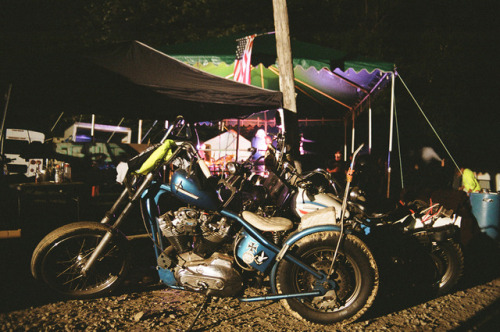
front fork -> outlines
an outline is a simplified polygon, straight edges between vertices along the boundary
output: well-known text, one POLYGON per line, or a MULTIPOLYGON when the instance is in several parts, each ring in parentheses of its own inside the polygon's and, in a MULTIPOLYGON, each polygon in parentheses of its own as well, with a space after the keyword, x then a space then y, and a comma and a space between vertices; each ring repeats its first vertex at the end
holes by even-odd
MULTIPOLYGON (((151 183, 153 179, 153 173, 148 173, 148 174, 133 196, 129 200, 116 220, 105 235, 101 240, 85 264, 82 268, 81 272, 85 274, 89 271, 94 263, 113 236, 114 232, 129 213, 135 202, 139 200, 143 192, 151 183)), ((129 196, 129 191, 126 187, 111 209, 107 212, 105 217, 101 221, 102 224, 107 224, 111 221, 111 217, 125 201, 129 196)))

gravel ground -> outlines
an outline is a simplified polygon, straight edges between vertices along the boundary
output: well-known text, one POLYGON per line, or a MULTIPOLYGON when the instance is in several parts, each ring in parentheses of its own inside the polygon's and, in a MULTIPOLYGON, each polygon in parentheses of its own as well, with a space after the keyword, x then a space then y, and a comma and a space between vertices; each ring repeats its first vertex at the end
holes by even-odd
MULTIPOLYGON (((372 308, 358 321, 347 326, 311 326, 292 317, 278 302, 241 303, 235 299, 214 298, 195 324, 193 330, 228 331, 238 330, 245 331, 326 331, 384 331, 500 331, 500 254, 498 242, 481 239, 466 249, 466 269, 464 277, 454 292, 437 298, 419 298, 413 293, 393 295, 381 292, 372 308)), ((160 286, 148 263, 136 267, 136 273, 130 277, 126 285, 112 296, 88 300, 62 300, 55 297, 30 277, 29 266, 30 246, 11 240, 0 240, 2 279, 0 285, 0 331, 142 331, 146 330, 173 331, 184 331, 192 322, 198 307, 203 301, 203 295, 167 289, 160 286)), ((258 290, 249 290, 248 294, 254 295, 258 290)))

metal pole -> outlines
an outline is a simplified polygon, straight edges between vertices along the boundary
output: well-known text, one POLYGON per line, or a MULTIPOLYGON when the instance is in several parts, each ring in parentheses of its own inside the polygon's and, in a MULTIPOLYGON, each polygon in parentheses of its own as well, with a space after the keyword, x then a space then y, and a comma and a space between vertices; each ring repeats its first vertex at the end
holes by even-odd
POLYGON ((141 118, 138 123, 138 136, 137 143, 139 144, 141 143, 142 135, 142 124, 143 120, 141 118))
POLYGON ((237 127, 238 133, 237 131, 236 144, 236 148, 235 159, 236 163, 238 161, 239 147, 240 128, 240 120, 238 117, 237 127))
POLYGON ((267 111, 265 111, 264 114, 264 130, 267 137, 268 131, 268 124, 267 111))
POLYGON ((50 130, 50 132, 54 132, 53 131, 58 123, 62 117, 64 113, 65 112, 61 112, 61 113, 56 121, 50 130))
POLYGON ((144 140, 149 134, 154 127, 157 123, 157 120, 155 120, 151 127, 148 130, 144 136, 143 138, 142 136, 141 142, 141 144, 144 140))
POLYGON ((391 97, 390 117, 389 138, 388 156, 387 167, 387 175, 388 173, 387 182, 387 193, 386 197, 389 198, 390 196, 390 192, 391 170, 391 154, 392 150, 393 132, 394 109, 395 91, 395 76, 393 72, 392 76, 391 97))
POLYGON ((354 153, 355 143, 355 113, 353 110, 352 115, 352 129, 351 146, 351 153, 354 153))
POLYGON ((347 161, 347 120, 348 119, 344 118, 344 153, 343 151, 344 157, 344 161, 347 161))
POLYGON ((6 101, 4 109, 0 131, 0 155, 3 155, 3 150, 4 146, 3 141, 4 143, 4 134, 6 118, 8 107, 9 102, 12 88, 12 84, 9 84, 6 95, 5 99, 6 101))
POLYGON ((370 100, 369 102, 368 121, 368 138, 369 154, 371 154, 372 150, 372 110, 370 100))
MULTIPOLYGON (((109 138, 108 137, 107 143, 109 143, 114 135, 116 131, 113 131, 109 138)), ((121 118, 121 119, 117 126, 120 126, 121 124, 124 120, 124 118, 121 118)))
MULTIPOLYGON (((261 84, 261 88, 265 88, 264 77, 263 71, 263 67, 264 67, 262 63, 259 65, 260 69, 261 84)), ((264 128, 266 136, 267 136, 268 130, 268 124, 267 111, 265 111, 264 114, 264 128)))
POLYGON ((94 142, 94 138, 95 126, 95 114, 92 114, 91 119, 91 138, 92 142, 94 142))

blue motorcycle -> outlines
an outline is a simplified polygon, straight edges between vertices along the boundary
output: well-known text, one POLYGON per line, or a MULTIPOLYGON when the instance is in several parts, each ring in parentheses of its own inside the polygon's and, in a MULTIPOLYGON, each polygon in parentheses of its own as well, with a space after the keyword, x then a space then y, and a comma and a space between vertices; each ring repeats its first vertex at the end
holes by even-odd
POLYGON ((167 287, 206 294, 206 302, 212 297, 236 297, 242 302, 265 301, 279 301, 294 317, 317 324, 349 323, 358 319, 373 303, 378 290, 378 268, 371 252, 365 243, 340 224, 327 222, 328 211, 311 212, 307 220, 297 226, 288 219, 281 217, 267 217, 239 209, 238 199, 241 188, 231 177, 221 180, 212 176, 189 138, 191 127, 179 118, 169 129, 160 142, 129 161, 123 192, 100 222, 76 222, 61 227, 48 234, 38 245, 33 253, 31 268, 33 276, 61 295, 73 298, 87 298, 108 294, 122 282, 128 269, 127 237, 119 230, 134 204, 140 204, 147 231, 154 245, 159 278, 167 287), (264 296, 248 296, 246 291, 256 280, 263 280, 259 285, 267 291, 264 296))

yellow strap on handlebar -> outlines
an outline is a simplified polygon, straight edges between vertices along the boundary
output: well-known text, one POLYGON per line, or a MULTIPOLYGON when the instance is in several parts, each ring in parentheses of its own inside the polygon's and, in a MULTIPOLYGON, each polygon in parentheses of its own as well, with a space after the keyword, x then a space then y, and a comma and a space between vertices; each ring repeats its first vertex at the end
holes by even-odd
POLYGON ((139 170, 134 173, 139 174, 145 175, 158 166, 160 162, 166 161, 173 155, 173 148, 177 147, 173 140, 166 140, 162 145, 157 148, 141 166, 139 170))
POLYGON ((347 182, 350 182, 348 183, 352 182, 354 171, 352 168, 349 168, 348 172, 347 170, 346 178, 347 182))

